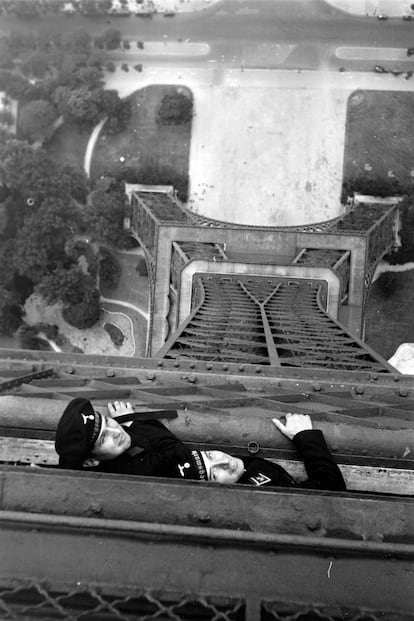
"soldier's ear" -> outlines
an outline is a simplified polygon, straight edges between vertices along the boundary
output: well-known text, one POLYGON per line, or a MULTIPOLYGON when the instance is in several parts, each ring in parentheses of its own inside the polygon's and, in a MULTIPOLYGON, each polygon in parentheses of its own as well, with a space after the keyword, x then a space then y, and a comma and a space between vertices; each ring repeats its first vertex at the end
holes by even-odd
POLYGON ((97 459, 93 457, 90 457, 85 460, 82 465, 85 468, 97 467, 100 463, 101 462, 97 459))

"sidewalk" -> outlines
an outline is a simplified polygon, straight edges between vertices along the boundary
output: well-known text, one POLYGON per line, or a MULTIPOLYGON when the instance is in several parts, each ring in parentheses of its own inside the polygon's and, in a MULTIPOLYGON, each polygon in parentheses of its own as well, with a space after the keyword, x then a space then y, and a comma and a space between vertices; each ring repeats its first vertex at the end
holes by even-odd
POLYGON ((406 0, 325 0, 326 3, 336 8, 345 12, 357 15, 376 16, 380 14, 390 17, 401 17, 404 15, 414 15, 414 11, 411 7, 412 1, 406 0))

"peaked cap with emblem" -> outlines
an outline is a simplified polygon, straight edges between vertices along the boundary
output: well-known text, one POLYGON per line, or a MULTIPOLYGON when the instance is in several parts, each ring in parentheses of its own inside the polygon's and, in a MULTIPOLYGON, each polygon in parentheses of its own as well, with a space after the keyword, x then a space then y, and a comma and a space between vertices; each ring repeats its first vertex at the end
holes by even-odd
POLYGON ((208 480, 208 475, 207 471, 201 452, 196 450, 192 450, 187 452, 186 458, 182 460, 184 462, 177 465, 179 475, 185 479, 198 480, 208 480))
POLYGON ((98 437, 102 427, 103 416, 94 410, 90 401, 83 398, 75 398, 67 405, 57 426, 55 440, 55 449, 59 456, 59 466, 63 468, 81 468, 85 459, 89 457, 93 446, 98 437))

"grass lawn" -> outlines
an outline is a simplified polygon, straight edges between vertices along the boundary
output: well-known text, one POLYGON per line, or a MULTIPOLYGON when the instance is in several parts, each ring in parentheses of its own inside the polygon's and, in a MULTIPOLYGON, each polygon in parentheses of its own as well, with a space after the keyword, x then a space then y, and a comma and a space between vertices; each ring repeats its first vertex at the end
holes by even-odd
POLYGON ((393 273, 397 284, 395 292, 387 298, 382 294, 377 281, 371 286, 366 315, 366 343, 385 358, 388 359, 393 355, 400 344, 406 342, 414 342, 414 324, 413 320, 414 294, 414 270, 404 272, 393 273))
POLYGON ((113 135, 106 133, 104 126, 98 138, 93 154, 91 166, 91 179, 93 180, 105 173, 117 174, 126 169, 134 171, 134 177, 131 181, 146 183, 156 183, 167 184, 174 183, 175 178, 183 178, 186 187, 188 183, 188 174, 191 133, 191 122, 183 125, 158 126, 156 122, 156 116, 161 100, 165 94, 179 91, 191 95, 188 89, 181 87, 157 85, 147 87, 135 92, 129 97, 132 111, 130 121, 127 129, 120 133, 113 135), (147 175, 150 168, 158 171, 157 179, 150 180, 147 175), (119 158, 126 158, 122 162, 119 158))
POLYGON ((83 169, 83 165, 86 149, 90 135, 90 131, 86 130, 82 130, 74 123, 65 122, 54 133, 52 137, 44 146, 52 158, 58 163, 68 163, 77 168, 83 169))
POLYGON ((366 180, 387 180, 396 179, 402 188, 414 187, 414 94, 409 92, 356 91, 349 99, 347 111, 345 152, 344 159, 344 180, 354 179, 363 175, 366 180))

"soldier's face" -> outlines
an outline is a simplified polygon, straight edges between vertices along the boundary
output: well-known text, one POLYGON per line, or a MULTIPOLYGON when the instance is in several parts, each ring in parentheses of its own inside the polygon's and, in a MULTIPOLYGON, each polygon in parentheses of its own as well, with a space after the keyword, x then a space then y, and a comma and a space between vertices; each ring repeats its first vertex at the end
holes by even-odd
POLYGON ((103 461, 114 459, 130 448, 131 442, 131 437, 120 424, 109 416, 102 416, 103 419, 101 431, 93 447, 92 455, 103 461))
POLYGON ((227 454, 220 451, 202 451, 203 456, 207 470, 208 476, 208 480, 222 484, 228 484, 235 483, 240 479, 244 472, 244 464, 241 459, 227 454))

